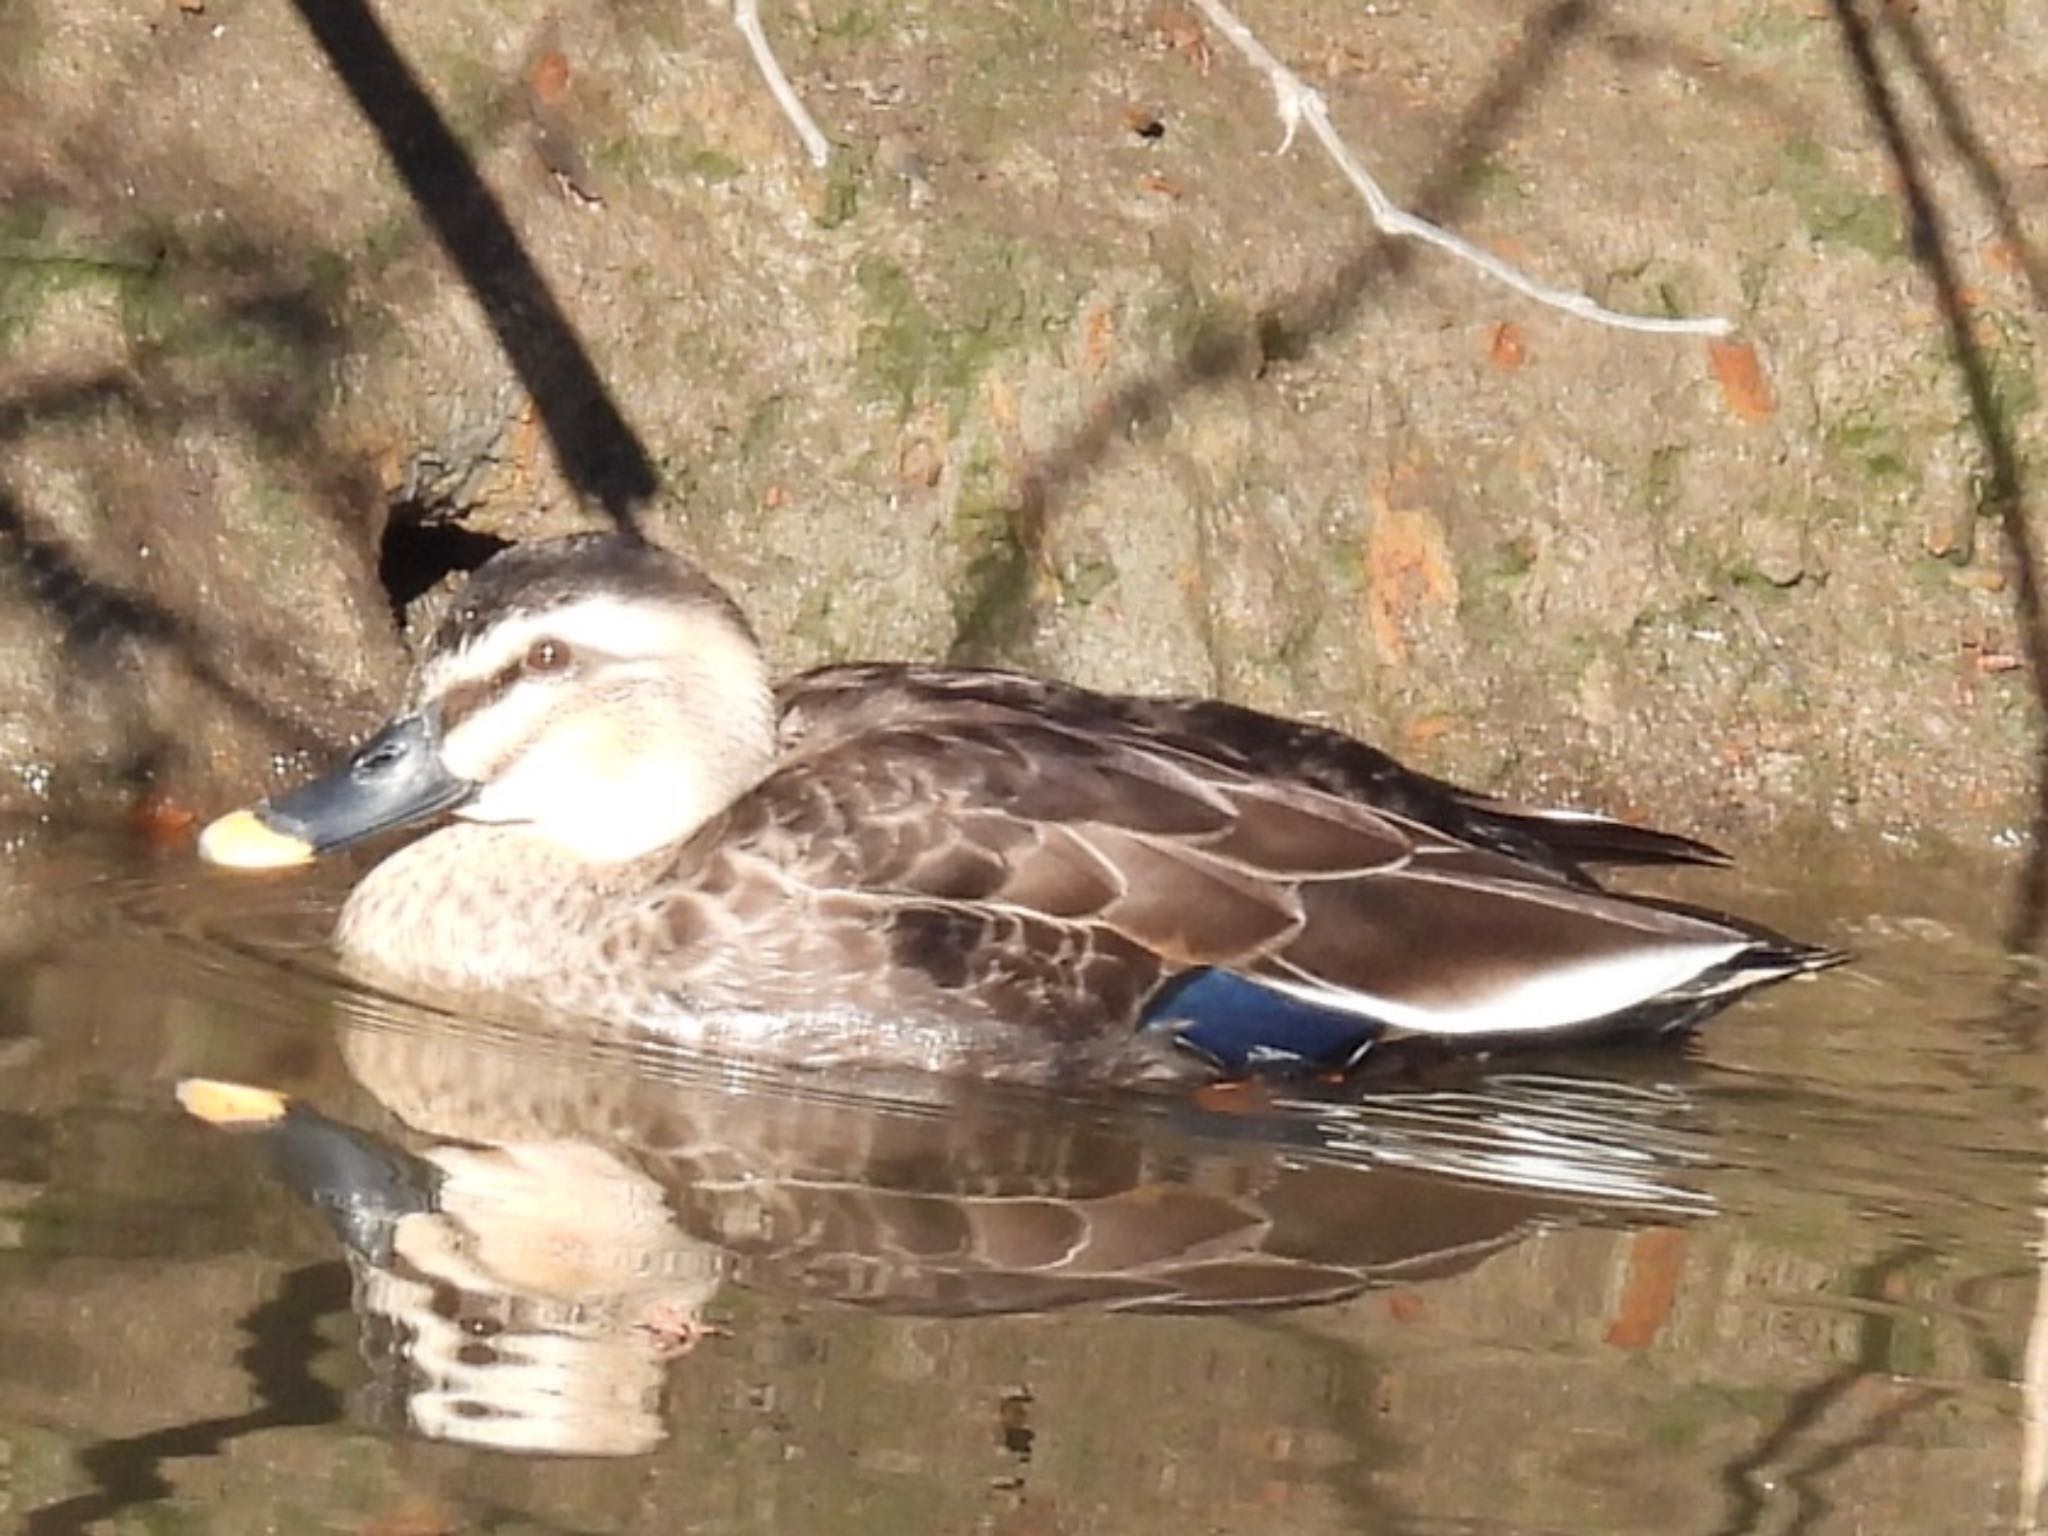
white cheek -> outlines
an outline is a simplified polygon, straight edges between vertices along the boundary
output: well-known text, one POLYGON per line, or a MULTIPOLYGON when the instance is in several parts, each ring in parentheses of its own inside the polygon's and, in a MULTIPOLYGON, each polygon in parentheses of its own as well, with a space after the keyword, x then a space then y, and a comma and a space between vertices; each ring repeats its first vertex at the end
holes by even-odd
POLYGON ((612 797, 615 762, 591 730, 572 723, 529 740, 508 762, 495 762, 474 743, 452 738, 443 760, 453 771, 462 772, 464 762, 474 762, 475 768, 463 776, 483 782, 481 790, 460 812, 469 820, 505 822, 537 822, 577 815, 586 801, 612 797))
POLYGON ((536 689, 516 688, 487 707, 476 711, 447 731, 440 748, 441 764, 456 776, 476 783, 494 778, 527 740, 539 732, 548 711, 548 702, 536 689))
POLYGON ((502 779, 486 784, 482 790, 456 812, 464 820, 491 823, 520 823, 538 820, 546 813, 549 796, 545 787, 531 771, 516 771, 502 779))
POLYGON ((634 857, 681 838, 716 809, 691 762, 674 754, 633 749, 597 723, 587 722, 555 732, 518 758, 503 775, 491 781, 457 814, 474 821, 526 824, 542 836, 589 860, 612 861, 634 857))

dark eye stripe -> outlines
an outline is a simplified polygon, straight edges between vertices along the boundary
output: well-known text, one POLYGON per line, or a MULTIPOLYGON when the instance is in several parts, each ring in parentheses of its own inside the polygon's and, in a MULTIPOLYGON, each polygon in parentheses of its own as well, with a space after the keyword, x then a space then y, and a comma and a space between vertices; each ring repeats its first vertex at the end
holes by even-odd
POLYGON ((522 676, 522 664, 515 662, 504 667, 487 679, 457 684, 449 688, 440 698, 443 734, 452 730, 462 721, 497 702, 522 676))

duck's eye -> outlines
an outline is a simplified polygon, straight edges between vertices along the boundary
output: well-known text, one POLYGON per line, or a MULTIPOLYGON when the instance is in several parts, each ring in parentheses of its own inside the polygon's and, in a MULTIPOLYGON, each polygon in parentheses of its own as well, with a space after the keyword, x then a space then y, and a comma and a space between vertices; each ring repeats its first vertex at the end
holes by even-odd
POLYGON ((561 672, 567 669, 572 659, 570 648, 559 640, 543 639, 534 642, 529 648, 523 659, 523 670, 530 674, 552 674, 561 672))

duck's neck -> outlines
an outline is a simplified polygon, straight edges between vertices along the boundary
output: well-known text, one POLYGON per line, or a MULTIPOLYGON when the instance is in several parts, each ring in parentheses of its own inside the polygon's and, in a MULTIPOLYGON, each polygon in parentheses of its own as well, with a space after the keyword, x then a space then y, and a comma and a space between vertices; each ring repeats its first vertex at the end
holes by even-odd
POLYGON ((401 990, 509 993, 542 977, 573 973, 603 914, 652 878, 666 856, 597 864, 525 826, 454 823, 402 848, 371 870, 350 894, 336 927, 335 946, 352 967, 401 990))

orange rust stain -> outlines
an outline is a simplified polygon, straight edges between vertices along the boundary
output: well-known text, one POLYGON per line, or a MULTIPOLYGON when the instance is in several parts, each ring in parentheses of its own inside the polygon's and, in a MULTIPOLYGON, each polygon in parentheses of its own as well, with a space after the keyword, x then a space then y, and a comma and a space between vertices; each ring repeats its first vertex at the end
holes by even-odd
POLYGON ((147 846, 157 849, 179 848, 189 841, 198 818, 193 809, 160 792, 149 792, 130 809, 128 820, 131 831, 147 846))
POLYGON ((1395 504, 1397 477, 1387 477, 1371 490, 1374 514, 1366 548, 1367 616, 1378 652, 1392 663, 1405 663, 1409 654, 1408 627, 1421 617, 1453 611, 1458 598, 1458 583, 1443 527, 1435 515, 1423 508, 1395 504))
POLYGON ((1526 346, 1521 330, 1511 322, 1503 321, 1494 326, 1489 333, 1488 358, 1494 367, 1503 371, 1517 371, 1526 360, 1526 346))
POLYGON ((1753 424, 1768 421, 1774 413, 1774 401, 1755 348, 1751 343, 1714 340, 1708 343, 1710 366, 1728 408, 1739 419, 1753 424))
POLYGON ((534 99, 544 107, 559 104, 567 94, 571 70, 566 54, 558 48, 550 48, 542 51, 535 60, 529 72, 528 83, 534 99))
POLYGON ((463 1528, 463 1521, 454 1510, 430 1495, 405 1495, 382 1512, 370 1516, 362 1526, 363 1536, 452 1536, 463 1528))
POLYGON ((1678 1229, 1660 1228, 1641 1231, 1630 1240, 1627 1267, 1627 1279, 1617 1310, 1604 1339, 1607 1344, 1620 1349, 1641 1350, 1650 1346, 1669 1319, 1677 1295, 1687 1234, 1678 1229))
POLYGON ((1091 379, 1099 377, 1111 360, 1115 337, 1115 318, 1113 308, 1104 302, 1090 306, 1083 324, 1083 341, 1081 363, 1083 375, 1091 379))
POLYGON ((1223 1081, 1204 1085, 1195 1090, 1194 1099, 1198 1107, 1210 1112, 1231 1115, 1248 1115, 1261 1113, 1272 1105, 1272 1093, 1264 1083, 1247 1079, 1223 1081))
POLYGON ((1213 62, 1213 54, 1203 25, 1193 12, 1171 0, 1161 0, 1147 12, 1146 23, 1157 39, 1173 52, 1195 67, 1200 75, 1207 76, 1213 62))

